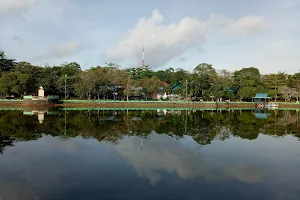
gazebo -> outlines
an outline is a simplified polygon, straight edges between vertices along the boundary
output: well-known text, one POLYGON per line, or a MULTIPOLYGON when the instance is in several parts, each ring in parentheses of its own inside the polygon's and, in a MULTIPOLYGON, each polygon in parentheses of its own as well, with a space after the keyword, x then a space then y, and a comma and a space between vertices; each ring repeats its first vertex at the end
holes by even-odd
POLYGON ((255 97, 253 97, 254 103, 255 101, 255 106, 260 108, 264 108, 266 106, 267 102, 267 100, 271 99, 268 95, 267 93, 257 93, 255 97))

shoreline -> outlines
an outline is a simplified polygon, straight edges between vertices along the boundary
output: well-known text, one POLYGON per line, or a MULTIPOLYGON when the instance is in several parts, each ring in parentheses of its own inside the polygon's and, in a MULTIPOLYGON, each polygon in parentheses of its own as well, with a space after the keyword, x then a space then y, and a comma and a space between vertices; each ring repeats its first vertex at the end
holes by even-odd
MULTIPOLYGON (((175 102, 169 101, 114 101, 110 100, 106 101, 100 100, 62 100, 57 104, 46 104, 48 103, 40 104, 31 104, 25 103, 21 100, 12 100, 8 101, 0 101, 0 107, 49 107, 80 108, 86 107, 87 108, 95 107, 96 108, 196 108, 211 108, 215 109, 222 108, 242 108, 255 109, 255 102, 202 102, 180 101, 173 101, 175 102)), ((269 108, 267 109, 290 108, 296 108, 294 109, 300 108, 300 103, 292 103, 278 102, 278 107, 274 108, 269 108)))

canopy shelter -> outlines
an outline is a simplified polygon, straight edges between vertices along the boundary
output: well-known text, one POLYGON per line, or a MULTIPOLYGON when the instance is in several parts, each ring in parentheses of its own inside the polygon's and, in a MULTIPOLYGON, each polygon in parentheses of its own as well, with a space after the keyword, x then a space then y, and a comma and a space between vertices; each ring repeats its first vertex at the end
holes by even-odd
POLYGON ((268 95, 267 93, 257 93, 255 97, 253 99, 255 103, 256 107, 265 107, 266 103, 267 105, 267 100, 271 99, 268 95))

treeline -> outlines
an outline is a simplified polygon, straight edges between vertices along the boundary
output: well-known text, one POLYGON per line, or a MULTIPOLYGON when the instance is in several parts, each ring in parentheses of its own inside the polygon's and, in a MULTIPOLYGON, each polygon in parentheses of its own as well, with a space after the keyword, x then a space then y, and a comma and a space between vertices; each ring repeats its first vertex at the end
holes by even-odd
POLYGON ((213 99, 217 100, 234 99, 246 101, 252 100, 256 93, 268 93, 273 99, 286 101, 299 100, 300 90, 300 73, 290 74, 283 72, 262 75, 258 69, 253 67, 245 68, 232 72, 225 70, 215 70, 211 64, 203 63, 196 66, 192 72, 180 68, 176 69, 171 68, 164 70, 153 71, 147 66, 143 69, 139 67, 133 68, 121 69, 119 65, 114 63, 107 63, 106 66, 97 66, 83 71, 77 62, 65 63, 58 66, 35 66, 27 62, 17 62, 13 59, 7 58, 4 52, 0 52, 0 95, 3 97, 12 95, 17 98, 21 98, 25 95, 31 94, 36 95, 38 87, 43 86, 47 95, 55 94, 65 97, 65 85, 67 98, 96 99, 113 99, 117 100, 130 99, 147 99, 151 98, 155 99, 157 93, 178 94, 181 98, 210 100, 213 99))

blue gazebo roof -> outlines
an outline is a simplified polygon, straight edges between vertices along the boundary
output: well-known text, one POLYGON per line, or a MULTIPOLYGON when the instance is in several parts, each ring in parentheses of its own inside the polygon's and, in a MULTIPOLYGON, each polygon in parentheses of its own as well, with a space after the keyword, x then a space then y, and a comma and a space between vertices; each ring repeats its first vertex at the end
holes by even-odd
POLYGON ((171 88, 173 91, 179 89, 181 86, 180 82, 172 86, 172 88, 171 88))
POLYGON ((269 98, 267 93, 257 93, 255 97, 253 98, 260 99, 270 99, 270 96, 269 98))

